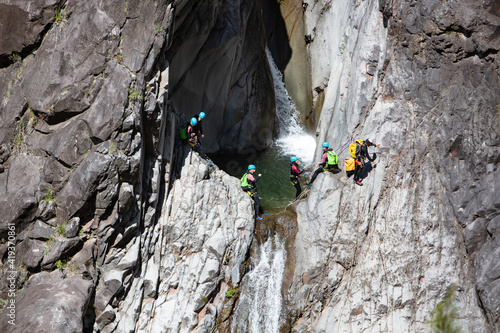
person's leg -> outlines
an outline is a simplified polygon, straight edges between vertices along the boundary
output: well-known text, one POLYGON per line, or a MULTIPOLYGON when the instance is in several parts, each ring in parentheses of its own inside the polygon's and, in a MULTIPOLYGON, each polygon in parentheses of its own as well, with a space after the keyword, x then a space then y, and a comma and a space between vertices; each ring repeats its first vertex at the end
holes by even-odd
POLYGON ((296 189, 296 199, 300 194, 302 192, 301 187, 299 182, 296 182, 294 185, 294 186, 296 189))
POLYGON ((199 144, 197 144, 193 146, 193 148, 200 156, 201 157, 205 160, 209 160, 208 156, 206 156, 202 150, 201 145, 199 144))
POLYGON ((259 216, 263 213, 260 201, 260 199, 257 193, 253 193, 253 197, 255 204, 255 210, 257 217, 261 217, 259 216))
POLYGON ((314 173, 311 179, 310 184, 312 184, 318 175, 320 173, 324 172, 324 169, 321 167, 317 169, 314 173))
POLYGON ((334 174, 340 173, 342 170, 338 167, 337 163, 336 165, 333 165, 331 169, 329 171, 334 174))
POLYGON ((354 180, 358 185, 362 185, 361 181, 363 176, 364 168, 361 166, 356 165, 355 173, 354 176, 354 180))

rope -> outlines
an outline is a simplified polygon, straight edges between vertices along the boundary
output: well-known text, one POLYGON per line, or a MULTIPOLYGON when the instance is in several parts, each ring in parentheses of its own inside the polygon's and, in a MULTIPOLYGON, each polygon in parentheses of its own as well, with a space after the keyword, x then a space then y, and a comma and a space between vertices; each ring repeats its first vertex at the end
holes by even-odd
POLYGON ((349 148, 349 146, 353 139, 353 135, 351 135, 346 142, 342 145, 337 154, 338 155, 340 155, 348 146, 349 148))

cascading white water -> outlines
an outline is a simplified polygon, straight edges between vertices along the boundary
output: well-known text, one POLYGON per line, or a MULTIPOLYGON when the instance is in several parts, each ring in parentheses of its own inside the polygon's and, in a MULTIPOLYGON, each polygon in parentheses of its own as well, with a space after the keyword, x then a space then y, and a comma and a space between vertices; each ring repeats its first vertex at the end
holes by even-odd
POLYGON ((279 332, 279 321, 281 313, 281 288, 285 266, 286 254, 283 243, 276 236, 274 239, 270 238, 261 246, 257 265, 243 278, 241 292, 233 318, 231 329, 231 333, 243 332, 260 333, 264 332, 269 333, 279 332))
POLYGON ((316 144, 315 138, 306 132, 303 126, 300 124, 298 111, 286 89, 282 74, 277 67, 268 48, 266 46, 266 52, 271 71, 273 77, 275 94, 276 110, 276 115, 279 127, 279 136, 276 143, 283 155, 297 156, 303 163, 308 164, 312 163, 314 155, 316 144))

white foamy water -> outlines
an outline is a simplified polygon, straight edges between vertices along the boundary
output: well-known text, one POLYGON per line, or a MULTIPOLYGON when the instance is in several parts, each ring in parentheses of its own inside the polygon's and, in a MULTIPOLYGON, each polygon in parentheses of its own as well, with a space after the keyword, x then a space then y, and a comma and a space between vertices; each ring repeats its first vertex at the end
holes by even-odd
POLYGON ((316 141, 314 137, 306 132, 303 126, 300 124, 298 112, 293 102, 286 89, 282 74, 277 67, 267 46, 266 51, 274 83, 276 106, 276 114, 279 126, 279 136, 275 144, 279 147, 282 154, 285 155, 298 157, 302 165, 306 165, 312 163, 316 146, 316 141))
POLYGON ((281 292, 281 288, 285 266, 286 255, 283 243, 276 236, 274 239, 270 238, 265 244, 261 245, 258 259, 258 263, 250 272, 246 274, 243 280, 241 294, 236 307, 231 328, 232 333, 240 332, 263 333, 278 333, 282 299, 281 292))

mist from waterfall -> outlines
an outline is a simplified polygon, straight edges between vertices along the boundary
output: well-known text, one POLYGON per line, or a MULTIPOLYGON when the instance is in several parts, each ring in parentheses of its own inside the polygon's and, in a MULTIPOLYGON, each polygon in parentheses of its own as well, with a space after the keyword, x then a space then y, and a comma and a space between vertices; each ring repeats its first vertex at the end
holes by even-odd
POLYGON ((281 305, 282 301, 281 290, 285 266, 286 256, 284 245, 278 237, 270 238, 260 246, 258 258, 254 259, 259 263, 243 278, 241 293, 235 311, 232 322, 231 333, 241 332, 260 333, 264 332, 271 333, 278 333, 280 325, 281 305))

